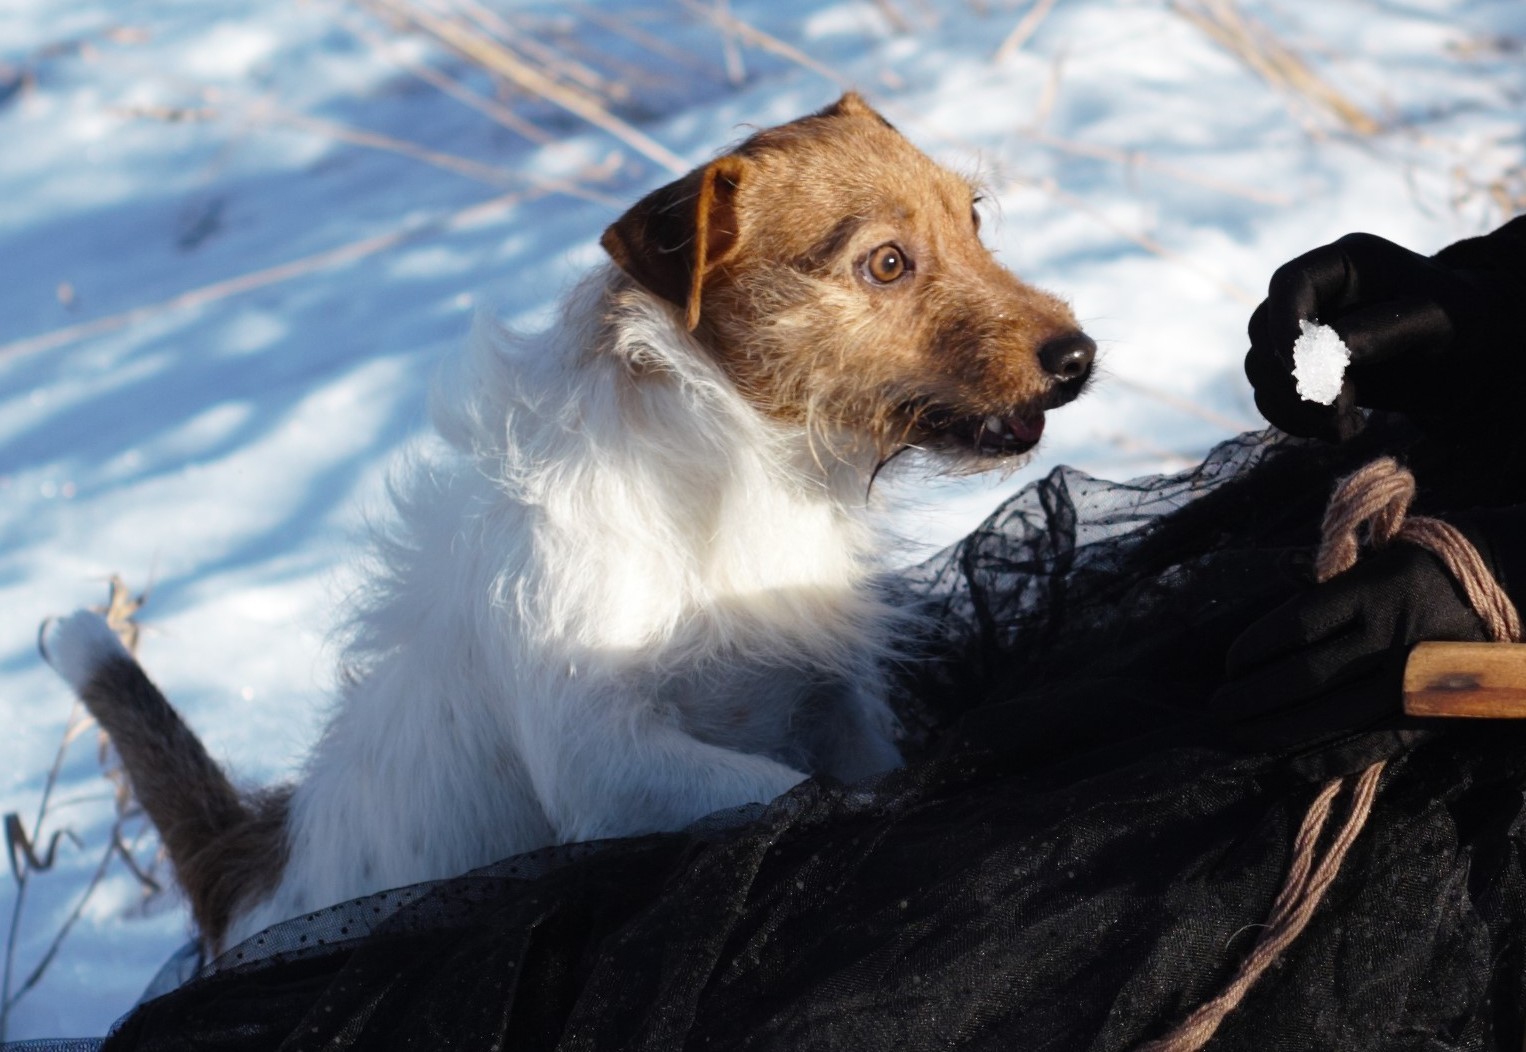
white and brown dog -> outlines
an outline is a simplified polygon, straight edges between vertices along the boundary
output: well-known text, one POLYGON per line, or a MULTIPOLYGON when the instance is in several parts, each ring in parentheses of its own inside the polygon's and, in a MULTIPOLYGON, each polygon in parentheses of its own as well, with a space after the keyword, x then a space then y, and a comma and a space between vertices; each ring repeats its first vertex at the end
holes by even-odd
POLYGON ((1017 280, 982 245, 970 182, 934 164, 852 93, 821 112, 756 134, 722 157, 644 198, 604 233, 611 259, 572 294, 557 325, 528 340, 481 332, 435 393, 434 420, 447 448, 398 487, 398 514, 347 654, 348 687, 299 784, 252 797, 238 794, 99 616, 84 611, 44 626, 43 651, 113 737, 136 793, 159 829, 209 951, 216 952, 273 922, 370 892, 452 874, 547 844, 678 828, 716 810, 775 798, 814 772, 854 781, 899 764, 881 666, 903 615, 875 587, 881 544, 864 506, 875 471, 908 446, 966 467, 1008 462, 1038 442, 1046 411, 1076 398, 1089 378, 1094 347, 1062 302, 1017 280))

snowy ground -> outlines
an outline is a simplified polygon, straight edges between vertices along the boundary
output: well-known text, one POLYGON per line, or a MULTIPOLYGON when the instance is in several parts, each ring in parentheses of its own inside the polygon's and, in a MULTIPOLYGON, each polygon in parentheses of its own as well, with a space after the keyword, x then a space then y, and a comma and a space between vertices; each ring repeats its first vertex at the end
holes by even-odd
MULTIPOLYGON (((495 86, 479 68, 338 0, 241 5, 11 0, 0 11, 0 813, 17 811, 31 830, 70 711, 69 696, 34 654, 39 619, 101 598, 110 572, 153 587, 141 656, 220 757, 253 783, 290 775, 319 727, 331 658, 326 642, 367 507, 376 510, 387 463, 421 426, 428 375, 484 306, 521 325, 535 325, 572 277, 600 257, 595 238, 619 206, 670 176, 653 157, 547 102, 509 94, 499 100, 544 133, 536 144, 406 70, 423 62, 489 99, 495 86)), ((1357 110, 1340 116, 1308 87, 1274 86, 1187 16, 1229 4, 1138 0, 877 0, 618 1, 600 5, 505 4, 494 9, 516 29, 556 48, 564 75, 589 66, 613 112, 687 165, 746 133, 823 105, 851 83, 938 158, 982 173, 992 188, 987 238, 1025 278, 1065 294, 1105 352, 1104 377, 1086 400, 1054 416, 1039 457, 1010 479, 902 488, 906 559, 961 534, 1013 488, 1062 461, 1115 478, 1180 467, 1257 417, 1240 373, 1244 321, 1276 264, 1354 228, 1427 250, 1499 223, 1526 193, 1526 7, 1517 0, 1331 0, 1315 6, 1244 0, 1242 8, 1357 110), (720 32, 710 14, 728 11, 751 29, 720 32)), ((5 1036, 99 1034, 127 1006, 188 929, 172 895, 144 901, 139 882, 116 860, 38 984, 13 1006, 5 1036)), ((51 870, 33 874, 14 933, 15 881, 0 877, 0 911, 14 947, 13 991, 41 959, 101 860, 114 812, 89 733, 66 751, 41 830, 70 829, 51 870)), ((415 11, 477 13, 479 29, 497 24, 466 0, 416 0, 415 11)))

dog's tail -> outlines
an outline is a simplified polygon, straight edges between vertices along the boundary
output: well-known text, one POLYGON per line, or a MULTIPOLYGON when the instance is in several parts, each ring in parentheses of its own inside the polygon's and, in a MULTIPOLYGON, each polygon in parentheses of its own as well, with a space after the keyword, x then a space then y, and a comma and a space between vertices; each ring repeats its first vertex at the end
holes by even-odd
POLYGON ((45 659, 69 683, 115 745, 135 796, 157 829, 205 942, 216 953, 235 909, 273 889, 286 856, 285 816, 290 793, 280 791, 247 798, 241 794, 133 657, 103 617, 89 609, 43 623, 38 644, 45 659))

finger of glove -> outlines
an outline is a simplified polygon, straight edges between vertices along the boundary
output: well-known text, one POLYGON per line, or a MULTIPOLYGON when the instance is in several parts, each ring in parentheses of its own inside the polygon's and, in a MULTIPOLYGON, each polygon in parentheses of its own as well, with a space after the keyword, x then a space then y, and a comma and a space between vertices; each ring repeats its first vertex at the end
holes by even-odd
POLYGON ((1272 673, 1276 666, 1301 663, 1327 677, 1368 654, 1402 651, 1417 641, 1483 639, 1483 625, 1438 557, 1423 548, 1405 542, 1363 558, 1353 568, 1285 602, 1246 628, 1228 649, 1225 668, 1230 679, 1246 679, 1272 673))
POLYGON ((1291 369, 1293 344, 1301 333, 1299 322, 1319 318, 1327 311, 1346 303, 1349 280, 1346 258, 1336 243, 1312 250, 1279 267, 1269 281, 1267 298, 1262 308, 1264 312, 1253 338, 1274 351, 1291 369))
POLYGON ((1358 679, 1382 659, 1362 644, 1366 632, 1360 623, 1351 621, 1331 636, 1283 653, 1276 658, 1262 662, 1245 674, 1231 675, 1217 694, 1215 704, 1224 706, 1216 715, 1238 721, 1261 718, 1269 714, 1291 711, 1308 703, 1310 699, 1330 694, 1335 688, 1358 679))
POLYGON ((1245 359, 1245 373, 1252 386, 1258 411, 1271 423, 1286 433, 1302 437, 1315 437, 1334 442, 1338 437, 1336 408, 1305 400, 1297 392, 1291 369, 1264 346, 1252 346, 1245 359))
POLYGON ((1450 272, 1427 257, 1381 237, 1365 233, 1352 233, 1334 242, 1345 258, 1346 275, 1343 292, 1347 303, 1366 303, 1424 295, 1431 291, 1439 281, 1447 281, 1450 272))
POLYGON ((1359 595, 1338 579, 1305 591, 1281 604, 1248 626, 1232 643, 1226 656, 1226 671, 1228 679, 1245 679, 1292 658, 1304 660, 1313 648, 1352 633, 1360 627, 1362 618, 1359 595))
POLYGON ((1463 363, 1443 362, 1452 341, 1453 327, 1441 307, 1426 297, 1411 297, 1353 310, 1330 322, 1350 351, 1351 361, 1346 374, 1358 405, 1404 411, 1421 411, 1434 408, 1438 403, 1464 395, 1479 383, 1463 363))
POLYGON ((1317 438, 1331 443, 1339 441, 1340 435, 1338 424, 1339 414, 1335 406, 1327 406, 1305 400, 1294 392, 1289 397, 1256 390, 1254 400, 1259 412, 1272 424, 1287 434, 1305 438, 1317 438))
MULTIPOLYGON (((1224 736, 1228 744, 1249 751, 1286 751, 1398 721, 1401 704, 1390 673, 1381 667, 1358 677, 1300 697, 1272 697, 1243 694, 1234 683, 1221 688, 1212 699, 1214 718, 1225 726, 1224 736)), ((1354 766, 1365 766, 1369 759, 1354 766)), ((1342 772, 1332 771, 1326 778, 1342 772)))
POLYGON ((1484 641, 1489 637, 1483 621, 1470 604, 1460 584, 1436 557, 1421 549, 1407 545, 1397 546, 1414 553, 1414 570, 1400 584, 1398 603, 1405 615, 1393 625, 1393 645, 1403 648, 1421 641, 1484 641))
POLYGON ((1288 354, 1300 333, 1299 320, 1326 321, 1359 304, 1421 293, 1433 278, 1436 266, 1424 257, 1375 235, 1356 233, 1313 250, 1283 265, 1273 275, 1268 290, 1266 335, 1288 354))
POLYGON ((1279 348, 1271 330, 1269 305, 1267 300, 1263 300, 1254 310, 1247 325, 1247 332, 1252 350, 1272 360, 1282 359, 1285 365, 1291 366, 1291 348, 1279 348))
POLYGON ((1346 345, 1351 355, 1351 368, 1357 369, 1409 357, 1432 358, 1450 343, 1454 334, 1453 326, 1443 309, 1429 296, 1413 295, 1362 306, 1342 313, 1328 322, 1346 345))

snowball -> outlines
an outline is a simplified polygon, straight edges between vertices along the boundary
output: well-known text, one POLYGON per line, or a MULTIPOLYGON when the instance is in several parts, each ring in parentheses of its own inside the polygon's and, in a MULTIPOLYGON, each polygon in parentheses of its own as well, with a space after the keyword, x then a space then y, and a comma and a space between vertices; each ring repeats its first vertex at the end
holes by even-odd
POLYGON ((1301 334, 1293 345, 1293 373, 1297 393, 1305 400, 1326 405, 1333 404, 1341 390, 1345 371, 1350 361, 1350 352, 1337 333, 1330 327, 1300 319, 1301 334))

